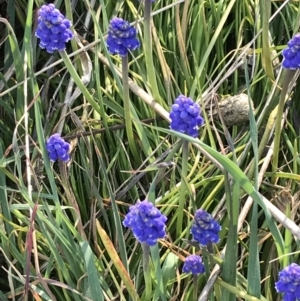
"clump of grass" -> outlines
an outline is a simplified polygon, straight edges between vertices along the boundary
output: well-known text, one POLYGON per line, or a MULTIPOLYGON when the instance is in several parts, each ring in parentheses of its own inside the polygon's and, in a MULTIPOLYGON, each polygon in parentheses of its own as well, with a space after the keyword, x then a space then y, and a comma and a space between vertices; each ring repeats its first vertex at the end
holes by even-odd
POLYGON ((120 1, 113 4, 109 1, 55 1, 55 5, 71 22, 75 38, 62 49, 51 54, 39 48, 35 34, 41 1, 17 1, 0 1, 0 31, 2 38, 0 44, 0 209, 0 267, 0 300, 187 300, 281 300, 282 296, 275 289, 279 271, 297 261, 300 230, 296 225, 298 221, 299 143, 298 100, 299 89, 294 85, 299 72, 282 72, 280 52, 299 27, 298 3, 283 3, 280 7, 276 2, 266 1, 262 4, 254 1, 158 1, 145 3, 137 1, 120 1), (166 236, 151 247, 142 246, 122 223, 131 206, 140 199, 152 202, 166 218, 166 236), (190 97, 201 106, 204 123, 197 138, 169 129, 171 105, 180 94, 190 97), (144 46, 127 54, 128 61, 109 53, 106 43, 109 21, 116 16, 132 22, 144 46), (254 107, 245 123, 227 127, 224 117, 212 113, 212 108, 218 112, 218 100, 225 96, 235 96, 241 93, 247 94, 254 107), (196 211, 201 208, 211 213, 222 227, 219 243, 201 246, 193 240, 190 232, 196 211), (54 133, 59 133, 71 145, 68 162, 50 162, 45 141, 54 133), (193 254, 202 258, 206 273, 194 276, 182 272, 184 259, 193 254))

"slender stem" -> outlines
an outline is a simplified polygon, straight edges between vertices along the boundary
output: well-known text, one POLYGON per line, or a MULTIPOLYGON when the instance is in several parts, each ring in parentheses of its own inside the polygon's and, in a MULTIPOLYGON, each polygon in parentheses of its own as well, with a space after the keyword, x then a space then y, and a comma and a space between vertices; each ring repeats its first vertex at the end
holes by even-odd
POLYGON ((151 0, 145 0, 144 19, 144 50, 146 65, 147 72, 148 76, 148 80, 150 84, 152 89, 152 93, 154 98, 158 103, 162 105, 162 101, 159 92, 157 84, 155 68, 154 69, 152 50, 152 45, 151 26, 151 22, 152 4, 151 0))
POLYGON ((193 275, 193 301, 197 301, 198 288, 197 281, 198 276, 197 275, 193 275))
MULTIPOLYGON (((290 254, 292 251, 292 247, 291 249, 293 237, 291 231, 287 229, 285 229, 284 240, 284 254, 290 254)), ((293 216, 292 212, 293 208, 292 207, 293 203, 292 202, 286 204, 285 215, 289 218, 293 220, 294 219, 293 216)), ((281 263, 283 263, 283 265, 281 266, 285 267, 289 265, 290 261, 290 256, 284 256, 281 263)))
MULTIPOLYGON (((202 250, 202 257, 205 268, 205 271, 206 279, 209 279, 210 277, 210 272, 213 268, 213 261, 209 259, 211 258, 209 257, 213 257, 214 251, 213 245, 210 241, 207 246, 207 250, 203 249, 202 250)), ((220 296, 220 289, 216 288, 214 293, 220 296)), ((210 301, 215 299, 213 295, 215 295, 212 293, 210 293, 209 298, 210 301)), ((208 301, 208 298, 207 299, 208 301)))
POLYGON ((181 182, 179 196, 179 203, 178 208, 177 223, 176 232, 178 237, 182 234, 183 213, 187 188, 185 183, 186 183, 187 172, 188 158, 188 141, 184 139, 182 146, 182 165, 181 182))
POLYGON ((131 106, 129 96, 128 72, 128 55, 122 57, 122 67, 123 87, 123 92, 124 110, 124 114, 126 129, 127 137, 130 149, 135 158, 138 159, 139 157, 134 138, 133 130, 132 126, 132 122, 130 106, 131 106))
POLYGON ((150 248, 148 244, 142 243, 143 255, 143 266, 145 285, 145 301, 150 301, 151 299, 152 291, 151 274, 149 262, 150 258, 150 248))
POLYGON ((209 253, 214 254, 214 250, 213 245, 210 241, 207 245, 207 249, 209 253))
MULTIPOLYGON (((277 117, 275 123, 275 129, 274 146, 274 150, 272 164, 272 171, 273 173, 277 171, 278 167, 278 160, 280 144, 281 128, 281 124, 283 112, 289 85, 294 75, 295 71, 291 70, 287 70, 283 83, 278 106, 277 109, 277 117)), ((273 184, 274 183, 276 179, 275 176, 272 180, 273 184)))

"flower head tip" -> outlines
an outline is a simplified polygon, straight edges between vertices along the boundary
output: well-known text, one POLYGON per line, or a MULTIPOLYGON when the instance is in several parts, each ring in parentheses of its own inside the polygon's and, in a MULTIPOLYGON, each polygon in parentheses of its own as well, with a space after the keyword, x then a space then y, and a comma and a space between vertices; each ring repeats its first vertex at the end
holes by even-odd
POLYGON ((111 54, 118 54, 121 56, 125 56, 129 50, 133 50, 137 49, 140 45, 140 43, 136 37, 137 33, 136 29, 132 26, 126 21, 120 18, 114 17, 110 22, 109 26, 107 42, 108 49, 111 54))
POLYGON ((171 121, 170 126, 171 129, 188 135, 194 138, 198 136, 198 129, 203 125, 204 121, 200 114, 200 108, 198 104, 194 102, 191 98, 180 95, 175 101, 175 105, 172 105, 172 109, 170 113, 170 117, 171 121))
POLYGON ((151 246, 155 245, 159 238, 163 238, 166 234, 166 228, 165 224, 167 219, 151 202, 145 201, 139 201, 134 205, 130 207, 129 212, 124 218, 123 225, 132 229, 134 235, 140 243, 145 243, 151 246))
POLYGON ((57 50, 61 51, 66 49, 66 43, 73 38, 73 34, 70 29, 71 22, 63 16, 58 9, 55 8, 54 4, 48 4, 41 7, 38 14, 38 25, 35 34, 40 40, 40 44, 39 45, 42 49, 46 49, 47 53, 52 53, 57 50))
POLYGON ((46 144, 46 148, 51 161, 55 161, 59 159, 64 162, 65 162, 69 161, 70 157, 69 156, 70 144, 65 141, 58 133, 56 133, 49 137, 46 144))
POLYGON ((282 293, 284 294, 283 299, 283 301, 293 301, 300 300, 300 266, 294 263, 292 263, 292 264, 286 267, 281 271, 279 273, 279 280, 275 283, 275 287, 277 291, 277 292, 282 293))
POLYGON ((185 259, 183 267, 183 272, 186 273, 191 273, 194 275, 200 274, 204 273, 205 269, 205 268, 202 262, 202 258, 200 256, 196 255, 190 255, 185 259))
POLYGON ((299 69, 300 67, 300 33, 297 33, 287 44, 287 48, 284 49, 282 53, 283 57, 282 67, 288 69, 294 70, 295 69, 299 69))
POLYGON ((196 212, 191 230, 192 236, 193 234, 193 239, 203 246, 207 246, 210 243, 218 243, 220 239, 218 234, 221 230, 221 226, 220 225, 217 221, 213 219, 212 215, 202 209, 200 209, 196 211, 196 212))

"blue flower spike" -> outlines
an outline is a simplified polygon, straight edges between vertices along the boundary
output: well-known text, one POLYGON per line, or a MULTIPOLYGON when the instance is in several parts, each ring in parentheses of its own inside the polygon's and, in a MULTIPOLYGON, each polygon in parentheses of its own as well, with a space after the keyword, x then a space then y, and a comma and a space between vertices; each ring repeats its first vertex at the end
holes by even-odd
POLYGON ((205 268, 203 262, 202 264, 202 259, 200 256, 196 255, 190 255, 185 259, 183 267, 183 272, 186 273, 191 273, 194 275, 201 274, 205 272, 205 268))
POLYGON ((200 115, 201 111, 199 105, 190 98, 183 95, 179 95, 174 104, 170 113, 170 120, 171 118, 170 128, 175 131, 186 134, 194 138, 198 137, 198 132, 199 128, 203 125, 204 121, 200 115))
POLYGON ((74 37, 74 36, 70 29, 71 25, 71 21, 65 18, 63 14, 59 10, 55 8, 54 4, 48 4, 41 7, 38 14, 38 25, 35 34, 40 40, 39 46, 43 49, 46 49, 47 53, 52 53, 56 51, 62 51, 66 49, 66 43, 74 37))
POLYGON ((191 230, 192 236, 193 234, 193 239, 198 242, 201 246, 206 246, 211 243, 218 243, 220 239, 219 236, 219 232, 221 231, 221 227, 219 223, 215 220, 213 218, 211 214, 202 209, 200 209, 196 211, 196 212, 191 230))
POLYGON ((283 57, 282 67, 288 69, 294 70, 300 68, 300 33, 297 33, 287 44, 287 48, 284 49, 282 53, 283 57))
POLYGON ((281 271, 279 273, 279 280, 275 283, 275 287, 277 291, 278 292, 284 294, 282 301, 299 301, 300 299, 300 267, 298 264, 292 263, 292 264, 286 267, 281 271))
POLYGON ((167 220, 166 216, 161 213, 151 202, 145 201, 139 201, 134 205, 129 208, 129 211, 124 220, 123 225, 132 229, 134 235, 139 242, 144 243, 150 246, 154 246, 159 238, 164 238, 166 234, 166 226, 165 224, 167 220))
POLYGON ((111 54, 118 54, 123 57, 127 55, 128 51, 137 49, 140 45, 140 43, 136 37, 137 33, 136 29, 132 26, 126 21, 121 18, 114 17, 110 22, 109 26, 107 42, 108 49, 111 54))
POLYGON ((66 162, 70 160, 69 154, 70 148, 70 144, 63 139, 58 133, 56 133, 49 137, 46 144, 46 148, 48 152, 49 157, 51 161, 62 160, 60 161, 66 162))

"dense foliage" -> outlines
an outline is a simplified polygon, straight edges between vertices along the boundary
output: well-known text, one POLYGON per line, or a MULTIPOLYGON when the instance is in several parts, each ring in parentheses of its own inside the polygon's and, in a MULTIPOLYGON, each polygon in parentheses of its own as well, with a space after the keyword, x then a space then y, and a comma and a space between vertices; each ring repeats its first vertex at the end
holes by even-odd
POLYGON ((231 301, 236 300, 300 300, 299 287, 299 191, 300 141, 298 69, 298 30, 300 22, 299 1, 244 0, 168 1, 150 1, 62 0, 52 1, 32 0, 0 0, 0 277, 0 300, 45 300, 70 301, 93 300, 231 301), (242 94, 249 100, 247 106, 238 103, 242 94), (247 119, 241 122, 241 110, 247 110, 247 119))

